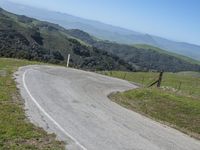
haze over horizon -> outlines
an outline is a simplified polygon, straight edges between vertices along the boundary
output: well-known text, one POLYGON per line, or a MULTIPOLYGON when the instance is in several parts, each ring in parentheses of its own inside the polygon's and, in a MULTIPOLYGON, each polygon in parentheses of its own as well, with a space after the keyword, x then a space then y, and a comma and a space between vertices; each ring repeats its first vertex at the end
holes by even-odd
POLYGON ((33 1, 21 0, 4 0, 31 6, 50 10, 73 15, 84 18, 98 21, 128 29, 135 31, 149 34, 154 35, 181 42, 185 42, 200 45, 200 38, 199 40, 200 30, 199 28, 200 24, 200 18, 199 20, 200 13, 198 10, 198 6, 200 6, 200 1, 196 0, 189 1, 185 0, 175 0, 177 1, 170 0, 166 1, 162 0, 127 0, 125 4, 122 0, 115 1, 113 0, 105 1, 107 0, 96 0, 95 2, 91 0, 83 0, 85 1, 77 0, 59 0, 55 1, 51 0, 45 0, 41 1, 37 0, 33 1))

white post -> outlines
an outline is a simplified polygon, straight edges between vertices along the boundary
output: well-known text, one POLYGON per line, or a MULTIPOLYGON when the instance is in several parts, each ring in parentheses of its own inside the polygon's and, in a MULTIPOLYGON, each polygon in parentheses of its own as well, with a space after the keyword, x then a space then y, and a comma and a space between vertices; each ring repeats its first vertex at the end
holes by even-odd
POLYGON ((69 67, 70 55, 71 54, 68 54, 67 65, 67 69, 69 67))

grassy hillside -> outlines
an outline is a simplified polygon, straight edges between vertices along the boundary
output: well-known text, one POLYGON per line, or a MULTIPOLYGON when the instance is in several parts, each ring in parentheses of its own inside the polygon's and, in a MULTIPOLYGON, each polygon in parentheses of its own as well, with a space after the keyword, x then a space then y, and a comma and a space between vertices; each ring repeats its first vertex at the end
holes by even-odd
POLYGON ((23 5, 4 0, 0 0, 0 5, 7 9, 17 13, 20 14, 28 15, 35 18, 46 20, 50 22, 58 24, 68 29, 79 29, 84 31, 94 36, 104 40, 107 40, 130 45, 135 44, 141 44, 141 43, 155 46, 165 50, 183 55, 190 57, 197 60, 200 60, 200 46, 192 44, 172 41, 159 37, 147 34, 145 34, 133 31, 118 27, 86 19, 85 19, 67 14, 51 11, 23 5))
POLYGON ((165 73, 163 78, 162 87, 158 89, 154 87, 150 88, 146 88, 147 86, 158 78, 158 73, 149 73, 139 72, 135 73, 125 72, 102 72, 106 75, 123 79, 141 84, 140 88, 121 93, 116 93, 111 95, 110 98, 115 102, 127 108, 140 113, 146 116, 169 125, 180 130, 181 131, 199 139, 200 139, 200 79, 200 72, 191 72, 169 73, 165 73))
POLYGON ((57 25, 45 22, 43 22, 30 18, 23 16, 15 15, 7 12, 0 8, 0 56, 7 57, 21 58, 30 60, 34 60, 60 64, 65 64, 66 62, 67 56, 70 52, 71 56, 71 65, 74 67, 93 70, 122 70, 126 71, 131 70, 162 70, 175 72, 180 71, 200 71, 200 65, 192 63, 185 58, 177 57, 168 53, 161 52, 155 49, 139 48, 132 46, 114 43, 107 41, 102 41, 97 39, 82 31, 78 30, 67 30, 57 25))
MULTIPOLYGON (((163 87, 169 87, 171 91, 172 90, 174 90, 177 92, 175 93, 185 94, 191 96, 200 98, 200 72, 181 72, 177 73, 164 73, 162 84, 163 87)), ((102 72, 103 74, 119 78, 134 82, 138 83, 146 87, 149 85, 158 78, 158 73, 150 72, 133 72, 135 73, 129 72, 124 72, 116 71, 108 72, 104 71, 106 72, 102 72)))
POLYGON ((199 62, 196 61, 189 58, 173 54, 154 47, 149 48, 149 47, 142 45, 133 46, 120 44, 107 41, 96 40, 91 36, 87 33, 84 32, 80 30, 67 30, 68 34, 75 37, 80 39, 86 43, 98 48, 117 55, 117 56, 126 61, 134 66, 139 70, 163 70, 173 72, 190 70, 191 71, 199 71, 200 67, 199 62))
POLYGON ((33 150, 64 150, 64 143, 55 140, 55 135, 49 135, 43 130, 37 127, 36 127, 27 120, 23 107, 23 101, 20 96, 18 90, 17 92, 16 84, 13 78, 13 73, 21 66, 33 64, 37 64, 39 63, 21 60, 11 59, 6 59, 0 58, 0 150, 28 150, 26 149, 33 150))
POLYGON ((21 58, 30 60, 34 60, 47 62, 61 64, 65 64, 66 62, 67 56, 70 52, 71 56, 70 64, 75 67, 79 68, 95 70, 105 70, 103 69, 112 70, 130 70, 134 69, 133 67, 124 61, 113 55, 105 51, 97 49, 82 42, 68 35, 65 29, 57 25, 45 22, 43 22, 24 16, 15 15, 7 12, 0 8, 0 56, 7 57, 21 58))
POLYGON ((166 54, 171 55, 184 60, 190 63, 195 64, 199 64, 200 66, 200 61, 198 61, 188 57, 174 53, 161 49, 160 48, 149 45, 143 44, 137 44, 133 45, 133 46, 140 49, 153 50, 154 50, 162 54, 166 54))

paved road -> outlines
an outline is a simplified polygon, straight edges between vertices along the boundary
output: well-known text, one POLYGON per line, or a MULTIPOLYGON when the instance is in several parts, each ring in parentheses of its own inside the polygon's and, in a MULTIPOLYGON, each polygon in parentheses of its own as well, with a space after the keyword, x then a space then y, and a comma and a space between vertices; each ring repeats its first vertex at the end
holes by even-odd
POLYGON ((56 133, 58 138, 67 142, 67 149, 72 150, 80 149, 87 150, 200 150, 200 142, 183 134, 176 130, 168 127, 122 107, 110 101, 107 97, 108 94, 115 91, 122 91, 137 87, 125 81, 96 74, 73 69, 68 69, 60 67, 38 66, 28 66, 20 69, 17 73, 17 78, 18 86, 25 101, 26 112, 30 120, 35 124, 43 128, 51 133, 56 133))

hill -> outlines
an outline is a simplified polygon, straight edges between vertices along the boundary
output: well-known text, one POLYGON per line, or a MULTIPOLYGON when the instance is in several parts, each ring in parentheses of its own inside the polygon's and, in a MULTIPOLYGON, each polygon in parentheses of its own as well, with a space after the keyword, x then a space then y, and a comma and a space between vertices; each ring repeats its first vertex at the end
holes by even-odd
POLYGON ((70 52, 71 56, 70 64, 74 67, 93 70, 133 70, 134 68, 130 65, 124 61, 113 55, 105 51, 96 48, 91 46, 86 45, 73 38, 66 33, 66 29, 54 24, 39 21, 35 19, 29 18, 25 16, 15 15, 8 12, 0 8, 0 56, 3 57, 21 58, 30 60, 34 60, 47 62, 61 64, 65 64, 66 62, 67 56, 70 52))
POLYGON ((98 49, 102 49, 114 54, 123 59, 134 66, 139 70, 157 70, 161 71, 162 70, 172 72, 187 70, 199 71, 200 67, 199 62, 183 56, 180 56, 176 54, 170 53, 160 49, 153 47, 141 45, 133 46, 106 41, 98 40, 86 33, 80 30, 74 29, 70 30, 67 30, 67 33, 74 37, 80 39, 86 43, 98 48, 98 49))
POLYGON ((190 63, 195 64, 199 64, 200 66, 200 61, 194 59, 181 55, 179 55, 179 54, 167 51, 154 46, 143 44, 136 44, 132 46, 142 49, 146 49, 149 50, 150 49, 156 51, 160 53, 171 55, 184 60, 190 63))
POLYGON ((30 60, 34 60, 47 62, 61 64, 66 64, 67 55, 70 53, 71 55, 71 66, 78 68, 88 69, 93 70, 124 70, 128 71, 135 70, 143 70, 141 71, 150 70, 160 70, 176 72, 179 71, 200 71, 200 65, 194 64, 183 59, 163 52, 162 53, 155 49, 140 48, 128 45, 120 44, 107 41, 103 41, 96 38, 83 31, 75 29, 68 30, 58 25, 38 20, 21 15, 15 15, 6 11, 2 9, 0 11, 0 56, 5 57, 21 58, 30 60))
POLYGON ((123 44, 127 44, 131 45, 136 44, 145 44, 150 45, 164 49, 170 52, 176 53, 179 54, 198 60, 200 60, 200 46, 198 45, 191 44, 182 42, 177 42, 156 36, 152 35, 146 34, 141 33, 126 29, 110 25, 96 21, 85 19, 67 14, 41 9, 31 7, 18 4, 10 2, 4 0, 0 0, 0 5, 7 10, 18 14, 25 15, 42 20, 47 21, 58 24, 66 28, 67 29, 79 29, 89 33, 90 34, 98 38, 103 40, 107 40, 120 43, 123 44))

